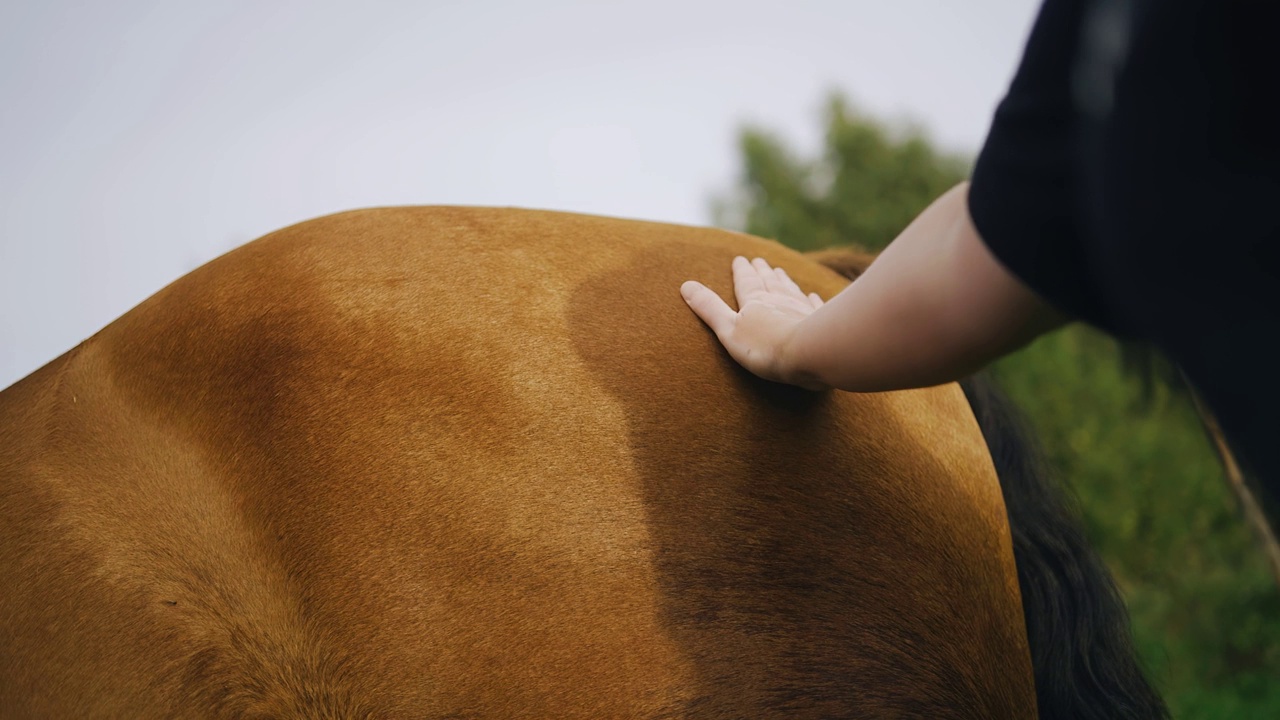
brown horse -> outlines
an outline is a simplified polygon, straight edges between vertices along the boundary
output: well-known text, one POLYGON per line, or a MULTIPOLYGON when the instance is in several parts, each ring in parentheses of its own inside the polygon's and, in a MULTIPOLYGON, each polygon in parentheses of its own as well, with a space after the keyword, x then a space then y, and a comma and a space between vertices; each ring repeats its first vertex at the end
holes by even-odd
POLYGON ((675 718, 1030 717, 1159 716, 1161 707, 1134 664, 1123 607, 1054 488, 1043 485, 987 388, 950 386, 893 394, 812 393, 759 381, 736 367, 679 297, 680 281, 698 276, 729 297, 729 258, 744 253, 783 267, 803 288, 830 297, 859 269, 853 255, 806 258, 769 241, 724 231, 534 211, 463 208, 392 208, 344 213, 278 231, 218 259, 172 284, 71 351, 0 394, 0 716, 7 718, 675 718))

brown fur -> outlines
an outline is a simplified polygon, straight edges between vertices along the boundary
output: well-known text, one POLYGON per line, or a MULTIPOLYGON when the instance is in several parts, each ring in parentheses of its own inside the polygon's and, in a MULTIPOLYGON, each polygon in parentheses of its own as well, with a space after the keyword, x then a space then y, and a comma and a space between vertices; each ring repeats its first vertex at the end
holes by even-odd
POLYGON ((1035 700, 1007 522, 991 460, 963 394, 955 386, 886 395, 815 394, 758 381, 739 369, 680 300, 679 282, 696 277, 728 297, 732 255, 762 256, 826 298, 846 282, 838 274, 774 243, 721 231, 545 212, 468 208, 391 208, 336 214, 273 233, 194 271, 0 396, 0 714, 5 717, 256 718, 619 718, 1034 717, 1035 700))

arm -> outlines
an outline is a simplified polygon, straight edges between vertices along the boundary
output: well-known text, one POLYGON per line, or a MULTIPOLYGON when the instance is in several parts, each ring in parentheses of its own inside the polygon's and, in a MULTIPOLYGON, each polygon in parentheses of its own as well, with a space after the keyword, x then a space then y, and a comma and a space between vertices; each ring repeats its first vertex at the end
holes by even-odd
POLYGON ((803 295, 781 270, 773 270, 762 261, 735 260, 734 272, 740 312, 734 313, 716 294, 695 281, 684 284, 681 291, 691 308, 708 324, 735 359, 760 377, 816 389, 826 387, 865 392, 922 387, 957 380, 1068 321, 1009 273, 990 255, 969 218, 965 183, 941 196, 900 234, 861 277, 826 304, 803 295))

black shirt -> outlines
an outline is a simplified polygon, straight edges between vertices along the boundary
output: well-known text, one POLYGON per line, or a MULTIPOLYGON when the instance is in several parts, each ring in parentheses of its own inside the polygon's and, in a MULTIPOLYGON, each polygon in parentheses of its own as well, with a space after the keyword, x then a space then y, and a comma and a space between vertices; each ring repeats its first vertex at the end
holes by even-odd
POLYGON ((1270 36, 1280 30, 1280 3, 1264 0, 1047 0, 1041 9, 1016 76, 999 107, 973 173, 968 203, 977 230, 999 261, 1058 310, 1120 336, 1152 342, 1180 366, 1215 413, 1235 451, 1269 491, 1272 508, 1280 497, 1280 361, 1280 86, 1280 58, 1270 36))

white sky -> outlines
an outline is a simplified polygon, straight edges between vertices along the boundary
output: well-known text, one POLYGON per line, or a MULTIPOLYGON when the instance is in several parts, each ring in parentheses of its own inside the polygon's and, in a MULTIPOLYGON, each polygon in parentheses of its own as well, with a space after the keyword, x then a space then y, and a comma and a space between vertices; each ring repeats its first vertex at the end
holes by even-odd
POLYGON ((773 129, 805 153, 819 147, 821 109, 830 90, 843 90, 857 106, 881 117, 918 119, 946 148, 975 152, 1017 63, 1038 3, 1034 0, 792 0, 788 2, 646 0, 641 2, 377 0, 347 3, 311 1, 3 0, 0 4, 0 389, 70 348, 183 273, 249 239, 310 217, 358 207, 395 204, 463 204, 538 207, 696 224, 710 222, 709 197, 728 189, 739 170, 735 131, 747 122, 773 129))

